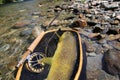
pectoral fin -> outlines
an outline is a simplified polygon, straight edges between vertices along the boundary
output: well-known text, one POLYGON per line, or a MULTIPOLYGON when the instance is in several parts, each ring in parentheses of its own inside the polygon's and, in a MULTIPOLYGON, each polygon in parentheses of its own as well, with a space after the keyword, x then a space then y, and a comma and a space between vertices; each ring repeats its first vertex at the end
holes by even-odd
POLYGON ((52 63, 52 59, 54 58, 50 57, 45 57, 41 59, 37 62, 41 63, 45 63, 51 65, 52 63))

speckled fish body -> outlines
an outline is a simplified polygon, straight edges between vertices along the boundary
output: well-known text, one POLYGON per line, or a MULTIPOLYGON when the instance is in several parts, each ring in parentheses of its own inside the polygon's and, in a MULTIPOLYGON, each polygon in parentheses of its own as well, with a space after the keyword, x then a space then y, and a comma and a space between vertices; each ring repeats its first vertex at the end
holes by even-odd
POLYGON ((57 46, 57 48, 53 57, 51 67, 48 75, 47 80, 70 80, 73 70, 76 60, 77 55, 76 40, 74 36, 71 32, 64 32, 62 36, 60 37, 59 42, 57 46))

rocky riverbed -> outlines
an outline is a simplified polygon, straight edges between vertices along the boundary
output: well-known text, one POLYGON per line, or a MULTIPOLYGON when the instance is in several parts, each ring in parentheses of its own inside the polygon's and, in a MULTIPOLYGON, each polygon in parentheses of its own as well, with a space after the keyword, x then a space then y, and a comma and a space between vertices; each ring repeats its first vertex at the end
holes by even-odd
POLYGON ((120 76, 120 61, 119 63, 120 57, 120 1, 114 0, 102 0, 90 1, 86 0, 85 2, 76 1, 78 2, 66 1, 60 1, 54 2, 47 0, 33 0, 35 1, 30 0, 32 1, 27 1, 18 3, 3 5, 0 6, 0 59, 0 80, 14 80, 14 70, 23 53, 32 42, 38 35, 42 31, 47 29, 51 29, 65 27, 69 27, 78 30, 82 38, 82 42, 86 44, 87 66, 87 80, 119 80, 120 76), (55 18, 56 16, 56 18, 53 23, 49 26, 50 22, 55 18))

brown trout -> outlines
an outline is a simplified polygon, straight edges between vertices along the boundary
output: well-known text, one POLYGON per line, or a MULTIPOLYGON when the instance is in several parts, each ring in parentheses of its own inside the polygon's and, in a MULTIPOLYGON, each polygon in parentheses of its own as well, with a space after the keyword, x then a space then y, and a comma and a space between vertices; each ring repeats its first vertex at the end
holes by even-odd
MULTIPOLYGON (((49 62, 48 60, 48 63, 52 63, 51 64, 50 70, 47 77, 47 80, 70 80, 74 67, 76 61, 77 55, 76 40, 74 36, 71 32, 64 32, 62 36, 60 38, 58 43, 57 48, 54 55, 52 59, 50 61, 50 58, 48 58, 49 62)), ((43 62, 46 62, 47 60, 47 58, 45 59, 44 57, 43 62)))

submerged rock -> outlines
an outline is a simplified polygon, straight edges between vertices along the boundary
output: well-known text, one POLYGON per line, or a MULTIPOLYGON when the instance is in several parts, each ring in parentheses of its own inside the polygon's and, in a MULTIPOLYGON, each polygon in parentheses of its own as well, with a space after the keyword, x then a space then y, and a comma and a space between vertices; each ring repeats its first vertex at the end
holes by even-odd
POLYGON ((28 20, 22 20, 24 21, 19 21, 14 24, 12 28, 15 28, 16 29, 24 27, 30 24, 32 22, 28 20))
POLYGON ((26 30, 25 30, 20 33, 21 38, 23 36, 29 36, 32 32, 32 30, 30 29, 26 30))
POLYGON ((43 30, 41 27, 42 26, 35 26, 32 31, 32 34, 35 38, 38 37, 43 30))
POLYGON ((10 47, 10 45, 8 44, 6 44, 1 47, 0 48, 0 52, 3 51, 7 51, 10 47))

